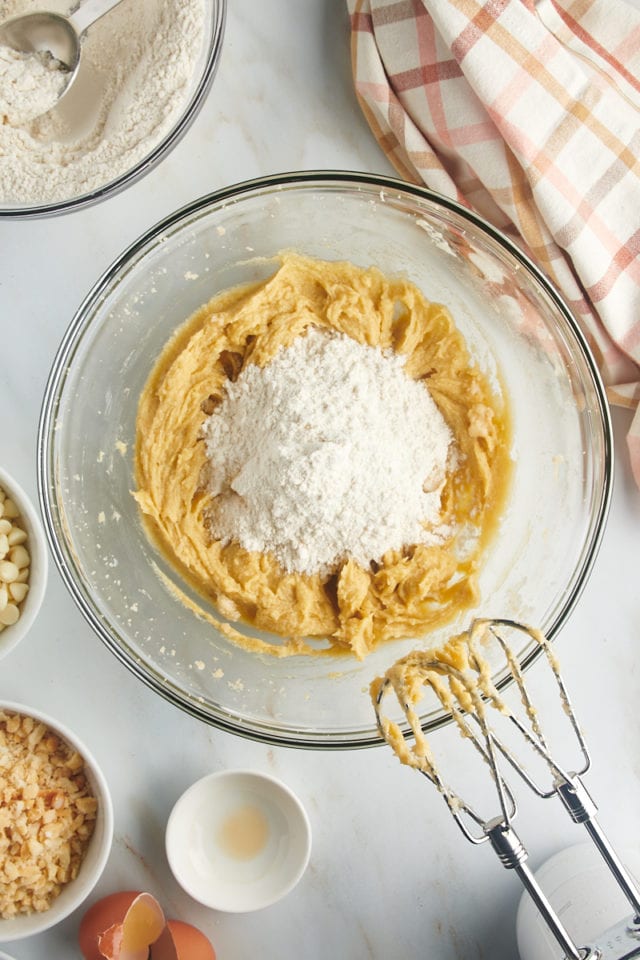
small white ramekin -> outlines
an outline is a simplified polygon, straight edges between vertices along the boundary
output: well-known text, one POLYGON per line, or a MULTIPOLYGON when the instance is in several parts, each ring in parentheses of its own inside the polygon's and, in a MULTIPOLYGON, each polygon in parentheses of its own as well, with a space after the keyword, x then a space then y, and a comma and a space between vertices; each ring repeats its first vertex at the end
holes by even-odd
POLYGON ((247 770, 230 770, 210 774, 197 781, 178 799, 169 817, 166 830, 166 852, 171 869, 177 881, 191 897, 209 908, 230 913, 250 912, 269 906, 288 894, 301 878, 308 863, 311 847, 311 830, 306 812, 296 796, 285 784, 270 776, 247 770), (232 836, 225 838, 225 832, 230 828, 236 833, 232 836), (242 836, 243 828, 249 836, 242 836))

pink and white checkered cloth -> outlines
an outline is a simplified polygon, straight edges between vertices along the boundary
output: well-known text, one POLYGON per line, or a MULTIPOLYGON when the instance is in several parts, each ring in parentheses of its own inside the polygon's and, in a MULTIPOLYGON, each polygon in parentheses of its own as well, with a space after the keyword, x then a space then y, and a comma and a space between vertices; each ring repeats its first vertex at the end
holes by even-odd
POLYGON ((521 245, 559 288, 587 337, 603 375, 610 401, 637 410, 627 439, 635 480, 640 484, 640 11, 623 0, 352 0, 347 0, 351 16, 354 81, 361 106, 379 143, 402 177, 440 192, 472 208, 521 245))

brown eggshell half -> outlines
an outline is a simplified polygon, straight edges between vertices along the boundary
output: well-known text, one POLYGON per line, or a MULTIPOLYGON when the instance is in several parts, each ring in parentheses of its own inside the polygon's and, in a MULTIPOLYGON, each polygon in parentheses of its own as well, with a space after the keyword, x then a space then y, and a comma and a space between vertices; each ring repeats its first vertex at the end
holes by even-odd
POLYGON ((151 955, 151 960, 216 960, 215 950, 206 936, 194 926, 178 920, 169 920, 162 934, 152 946, 151 955))
POLYGON ((127 912, 132 903, 140 893, 140 891, 124 891, 111 894, 97 901, 83 914, 78 933, 78 939, 80 950, 85 960, 104 960, 104 955, 98 950, 98 937, 115 924, 122 923, 127 912))

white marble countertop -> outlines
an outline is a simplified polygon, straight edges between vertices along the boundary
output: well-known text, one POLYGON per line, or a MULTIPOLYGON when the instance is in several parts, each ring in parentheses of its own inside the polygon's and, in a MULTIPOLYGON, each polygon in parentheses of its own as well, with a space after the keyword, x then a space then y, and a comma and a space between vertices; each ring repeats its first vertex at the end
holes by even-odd
MULTIPOLYGON (((515 912, 522 888, 486 847, 474 849, 460 835, 435 791, 421 778, 400 766, 388 749, 324 753, 270 747, 228 735, 195 720, 166 703, 135 679, 93 635, 52 566, 44 607, 28 638, 0 664, 0 696, 36 705, 66 723, 88 743, 102 765, 112 789, 116 830, 112 853, 96 893, 136 887, 154 892, 170 913, 197 924, 212 938, 220 960, 263 958, 322 960, 326 957, 513 960, 516 955, 515 912), (275 906, 246 916, 209 912, 184 895, 171 876, 164 854, 164 825, 174 800, 191 782, 207 772, 227 767, 249 767, 277 775, 295 790, 308 810, 314 834, 310 867, 295 890, 275 906)), ((344 0, 230 0, 221 65, 206 104, 187 136, 158 169, 120 196, 71 216, 38 221, 0 222, 0 460, 36 500, 36 433, 43 389, 56 348, 81 299, 117 254, 155 221, 191 199, 232 182, 289 169, 338 168, 393 174, 372 136, 354 97, 350 71, 348 20, 344 0)), ((637 587, 640 496, 627 469, 624 436, 629 414, 615 411, 616 476, 611 513, 601 549, 583 595, 556 646, 593 755, 594 766, 587 782, 600 806, 602 824, 621 851, 636 842, 640 804, 640 658, 640 592, 637 587)), ((555 851, 583 838, 554 802, 525 801, 518 824, 534 867, 555 851)), ((76 958, 79 911, 54 930, 7 948, 20 960, 76 958)))

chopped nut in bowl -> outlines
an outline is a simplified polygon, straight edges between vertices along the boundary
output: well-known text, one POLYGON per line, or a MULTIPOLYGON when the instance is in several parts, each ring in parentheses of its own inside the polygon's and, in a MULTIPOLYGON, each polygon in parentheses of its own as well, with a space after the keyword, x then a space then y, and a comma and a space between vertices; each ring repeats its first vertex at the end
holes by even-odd
POLYGON ((113 813, 109 791, 103 775, 90 753, 71 731, 41 712, 17 703, 0 701, 0 943, 25 938, 50 928, 66 917, 84 901, 100 877, 110 852, 113 830, 113 813))
POLYGON ((25 492, 6 470, 0 468, 0 659, 14 648, 29 630, 41 606, 47 581, 48 561, 47 547, 38 513, 25 492))

